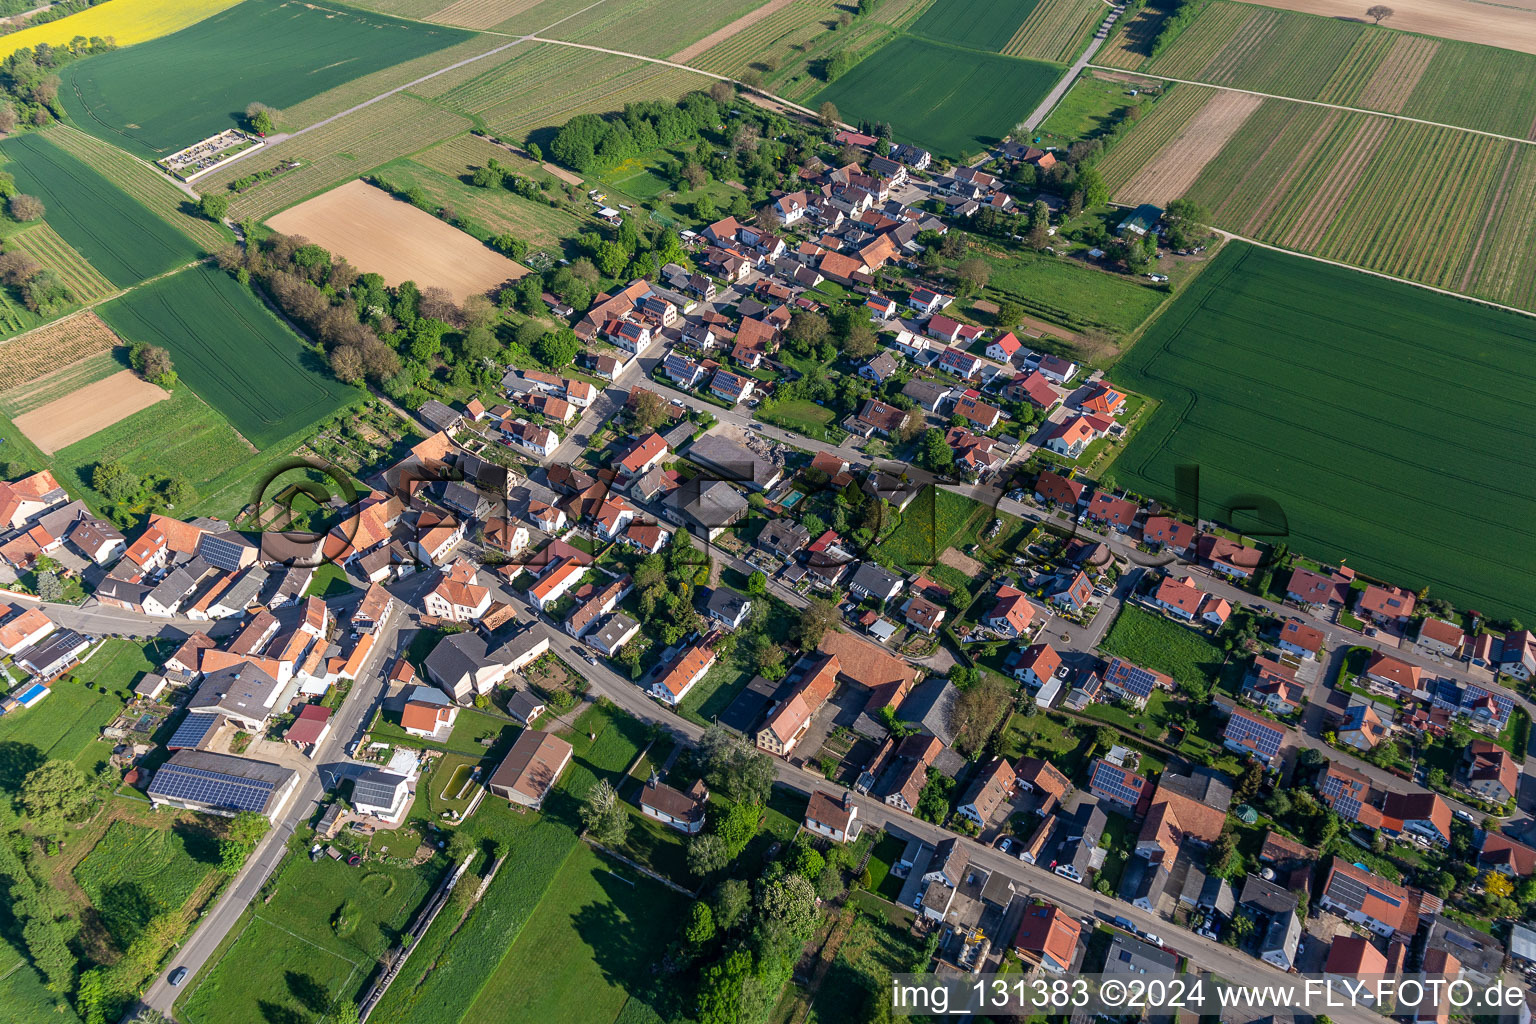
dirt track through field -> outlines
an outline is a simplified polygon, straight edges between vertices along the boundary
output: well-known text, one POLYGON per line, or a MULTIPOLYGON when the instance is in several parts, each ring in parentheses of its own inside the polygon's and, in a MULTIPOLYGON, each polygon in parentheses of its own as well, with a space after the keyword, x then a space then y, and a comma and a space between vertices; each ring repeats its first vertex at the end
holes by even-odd
POLYGON ((45 454, 50 455, 168 397, 168 393, 138 377, 133 371, 124 370, 13 419, 14 425, 45 454))
POLYGON ((699 56, 709 49, 778 11, 790 5, 794 0, 769 0, 769 2, 746 14, 687 47, 671 55, 668 59, 680 63, 685 63, 699 56))
POLYGON ((491 250, 473 237, 361 180, 354 180, 270 218, 268 223, 275 231, 304 238, 346 258, 361 271, 380 273, 392 287, 408 279, 422 287, 437 286, 447 289, 460 304, 472 294, 482 294, 529 273, 525 267, 491 250))
MULTIPOLYGON (((1390 28, 1505 48, 1536 54, 1536 18, 1526 11, 1512 8, 1530 6, 1530 0, 1512 0, 1510 7, 1464 0, 1395 0, 1389 5, 1395 13, 1382 24, 1390 28)), ((1357 0, 1251 0, 1263 6, 1369 23, 1363 16, 1364 6, 1357 0)))
POLYGON ((1142 170, 1132 177, 1121 191, 1138 202, 1166 206, 1169 201, 1181 197, 1195 181, 1208 163, 1215 158, 1263 102, 1262 98, 1251 94, 1223 91, 1212 97, 1142 170))

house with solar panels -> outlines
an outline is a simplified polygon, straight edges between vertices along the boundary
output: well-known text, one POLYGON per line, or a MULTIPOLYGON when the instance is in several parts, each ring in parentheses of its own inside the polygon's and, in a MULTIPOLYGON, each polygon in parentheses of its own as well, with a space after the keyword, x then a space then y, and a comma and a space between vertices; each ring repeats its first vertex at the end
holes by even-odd
POLYGON ((1278 723, 1242 708, 1234 707, 1223 736, 1224 747, 1236 752, 1252 755, 1267 767, 1272 768, 1277 766, 1287 730, 1278 723))
POLYGON ((1134 664, 1114 656, 1110 659, 1103 674, 1103 689, 1110 700, 1125 700, 1143 709, 1154 689, 1173 690, 1174 682, 1170 676, 1134 664))
POLYGON ((1102 758, 1094 758, 1089 767, 1089 791, 1110 807, 1138 815, 1144 812, 1152 791, 1146 778, 1121 765, 1102 758))
POLYGON ((370 768, 353 778, 352 805, 357 812, 375 816, 386 824, 397 824, 403 817, 411 802, 410 779, 405 776, 386 771, 370 768))
POLYGON ((230 817, 244 811, 254 811, 275 819, 296 787, 299 776, 295 771, 275 764, 224 754, 185 749, 177 752, 156 771, 146 792, 155 808, 172 807, 230 817))

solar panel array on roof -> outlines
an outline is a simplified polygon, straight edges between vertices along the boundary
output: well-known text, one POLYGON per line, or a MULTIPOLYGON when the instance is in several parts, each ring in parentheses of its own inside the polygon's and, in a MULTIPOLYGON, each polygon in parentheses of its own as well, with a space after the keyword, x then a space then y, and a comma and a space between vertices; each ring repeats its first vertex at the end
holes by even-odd
POLYGON ((364 803, 375 806, 392 806, 400 783, 407 781, 404 777, 376 770, 368 770, 354 778, 354 803, 364 803))
POLYGON ((1137 665, 1116 658, 1110 662, 1106 676, 1111 683, 1139 697, 1148 697, 1157 685, 1156 675, 1137 665))
POLYGON ((1272 726, 1240 713, 1234 713, 1231 718, 1224 734, 1225 739, 1252 749, 1267 761, 1278 756, 1284 735, 1283 730, 1276 726, 1272 726))
POLYGON ((1097 760, 1094 764, 1091 775, 1091 787, 1094 792, 1129 806, 1135 806, 1140 800, 1145 780, 1122 768, 1105 761, 1097 760))
POLYGON ((1485 698, 1491 696, 1496 707, 1496 718, 1501 723, 1507 720, 1514 706, 1511 698, 1504 694, 1491 692, 1473 684, 1468 683, 1463 686, 1461 701, 1463 707, 1470 707, 1485 698))
POLYGON ((195 749, 208 735, 215 725, 219 716, 215 714, 192 714, 187 715, 176 729, 167 744, 168 750, 195 749))
POLYGON ((273 792, 277 787, 276 782, 246 778, 225 773, 168 762, 157 771, 149 789, 151 795, 195 801, 209 807, 235 811, 264 811, 273 792))

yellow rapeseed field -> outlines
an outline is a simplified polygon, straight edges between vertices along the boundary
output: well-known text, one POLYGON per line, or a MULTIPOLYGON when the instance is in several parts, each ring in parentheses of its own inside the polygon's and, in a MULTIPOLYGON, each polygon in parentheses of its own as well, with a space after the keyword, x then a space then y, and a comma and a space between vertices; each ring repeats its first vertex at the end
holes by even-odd
POLYGON ((0 37, 0 59, 19 49, 45 43, 55 46, 67 45, 74 37, 113 37, 119 46, 131 45, 170 34, 235 5, 240 0, 109 0, 96 6, 53 22, 28 28, 0 37))

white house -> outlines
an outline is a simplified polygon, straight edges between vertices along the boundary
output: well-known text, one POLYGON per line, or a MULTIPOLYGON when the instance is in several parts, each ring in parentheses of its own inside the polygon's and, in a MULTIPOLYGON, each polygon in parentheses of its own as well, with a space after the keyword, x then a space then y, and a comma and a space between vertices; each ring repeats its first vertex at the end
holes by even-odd
POLYGON ((840 797, 818 790, 811 795, 805 815, 804 826, 810 831, 839 843, 844 843, 856 840, 863 824, 857 820, 857 807, 853 805, 850 792, 846 791, 840 797))

